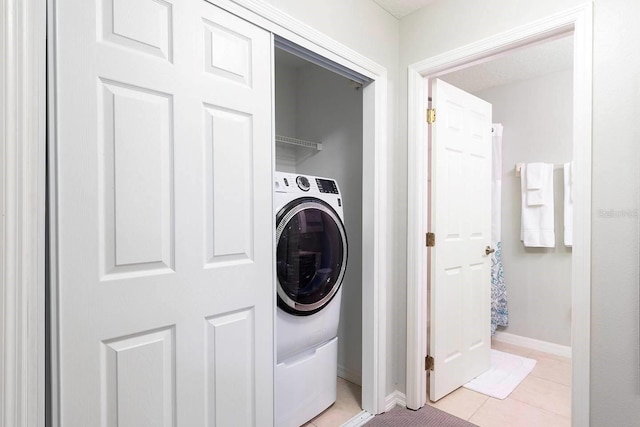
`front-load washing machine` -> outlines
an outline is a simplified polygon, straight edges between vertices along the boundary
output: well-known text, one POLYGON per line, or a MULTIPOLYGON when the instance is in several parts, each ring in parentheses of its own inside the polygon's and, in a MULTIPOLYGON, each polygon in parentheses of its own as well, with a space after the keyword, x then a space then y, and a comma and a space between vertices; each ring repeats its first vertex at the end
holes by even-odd
POLYGON ((275 172, 274 201, 276 224, 276 242, 277 310, 276 425, 298 427, 329 407, 336 400, 337 354, 337 338, 342 290, 341 286, 346 269, 348 245, 343 219, 343 200, 337 183, 332 179, 288 173, 275 172))

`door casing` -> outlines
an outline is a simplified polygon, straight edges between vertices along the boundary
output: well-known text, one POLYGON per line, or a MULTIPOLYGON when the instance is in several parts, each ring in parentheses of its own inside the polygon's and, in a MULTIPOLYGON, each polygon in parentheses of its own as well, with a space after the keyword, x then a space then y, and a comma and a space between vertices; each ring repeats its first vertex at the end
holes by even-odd
POLYGON ((487 60, 514 49, 573 33, 574 38, 573 153, 576 175, 574 222, 575 239, 572 255, 572 426, 589 425, 591 265, 592 88, 592 61, 593 7, 591 3, 585 4, 482 40, 461 47, 413 64, 408 67, 408 194, 418 196, 408 198, 407 287, 407 408, 418 409, 426 403, 426 380, 424 360, 426 354, 428 309, 427 304, 427 254, 423 239, 428 229, 428 171, 424 113, 427 107, 426 89, 430 79, 459 68, 487 60))
POLYGON ((4 0, 0 7, 0 120, 0 388, 0 425, 20 427, 44 426, 46 401, 45 392, 46 375, 45 368, 45 301, 46 195, 46 75, 47 19, 46 0, 4 0))

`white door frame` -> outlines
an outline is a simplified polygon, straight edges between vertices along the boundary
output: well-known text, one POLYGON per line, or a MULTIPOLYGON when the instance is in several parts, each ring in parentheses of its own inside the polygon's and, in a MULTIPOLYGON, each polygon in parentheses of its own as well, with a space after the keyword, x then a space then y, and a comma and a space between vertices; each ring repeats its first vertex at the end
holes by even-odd
POLYGON ((427 217, 428 209, 428 153, 425 141, 424 113, 427 104, 426 93, 428 79, 480 62, 513 49, 573 32, 574 44, 573 153, 576 173, 574 227, 574 243, 572 254, 572 426, 589 426, 590 373, 591 259, 591 181, 592 121, 592 3, 585 4, 497 35, 470 44, 410 65, 408 71, 408 193, 419 197, 408 197, 407 312, 407 407, 417 409, 426 403, 426 381, 424 358, 426 354, 428 309, 427 302, 427 250, 424 244, 424 237, 428 229, 427 217))
POLYGON ((43 427, 45 419, 45 184, 46 100, 46 0, 3 0, 0 9, 0 114, 0 425, 20 427, 43 427))
MULTIPOLYGON (((0 212, 3 219, 0 223, 0 363, 0 424, 20 427, 45 425, 45 245, 55 248, 55 230, 50 234, 52 242, 46 240, 45 162, 47 134, 53 144, 55 134, 54 121, 47 130, 46 70, 55 59, 54 55, 46 62, 47 40, 51 47, 54 35, 52 12, 56 0, 5 0, 0 9, 0 57, 7 59, 0 66, 0 212)), ((388 148, 387 113, 387 70, 383 67, 310 27, 263 2, 255 0, 207 0, 272 32, 373 79, 373 83, 363 89, 364 113, 363 179, 370 184, 364 187, 363 244, 363 327, 362 406, 368 412, 374 414, 384 411, 386 391, 386 286, 387 232, 387 169, 384 155, 388 148)), ((50 100, 50 119, 55 119, 54 103, 50 100)), ((54 300, 50 305, 53 312, 56 308, 54 300)), ((55 374, 52 379, 54 394, 55 388, 55 374)), ((52 405, 53 419, 57 409, 52 405)), ((54 279, 55 272, 48 274, 54 279)))

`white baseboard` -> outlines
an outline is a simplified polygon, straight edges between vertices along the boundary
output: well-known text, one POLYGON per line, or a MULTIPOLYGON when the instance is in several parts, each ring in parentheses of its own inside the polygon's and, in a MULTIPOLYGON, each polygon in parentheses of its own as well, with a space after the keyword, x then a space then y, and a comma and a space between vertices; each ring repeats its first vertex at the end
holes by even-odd
POLYGON ((337 367, 337 376, 357 385, 362 386, 362 380, 361 373, 349 369, 339 364, 337 367))
POLYGON ((569 358, 572 358, 572 351, 571 347, 530 338, 499 331, 497 331, 493 337, 493 340, 509 344, 525 347, 534 350, 548 353, 569 358))
POLYGON ((385 412, 386 412, 392 409, 396 406, 406 407, 406 395, 396 390, 385 398, 385 412))
POLYGON ((363 426, 375 416, 365 411, 361 412, 340 426, 342 427, 359 427, 363 426))
MULTIPOLYGON (((402 393, 397 390, 392 393, 386 397, 384 406, 385 406, 384 412, 390 411, 398 405, 406 408, 407 404, 407 398, 404 393, 402 393)), ((365 411, 363 411, 342 425, 341 427, 361 427, 370 421, 375 416, 365 411)))
MULTIPOLYGON (((386 397, 385 402, 385 408, 384 412, 388 411, 399 405, 399 406, 406 407, 406 398, 405 394, 400 392, 397 390, 392 393, 386 397)), ((340 426, 342 427, 359 427, 363 426, 375 416, 365 411, 361 412, 340 426)))

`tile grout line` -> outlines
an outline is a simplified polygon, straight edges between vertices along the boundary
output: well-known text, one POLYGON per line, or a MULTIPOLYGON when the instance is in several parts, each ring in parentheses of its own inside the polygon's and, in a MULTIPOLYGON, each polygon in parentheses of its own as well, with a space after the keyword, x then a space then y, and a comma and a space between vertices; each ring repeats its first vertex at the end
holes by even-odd
POLYGON ((571 385, 569 385, 544 377, 539 376, 532 373, 528 374, 528 376, 530 376, 534 378, 543 380, 559 385, 567 387, 571 390, 571 385))
MULTIPOLYGON (((527 405, 540 410, 541 411, 558 416, 571 420, 571 415, 567 416, 538 406, 534 405, 529 402, 526 402, 515 397, 511 394, 507 397, 513 400, 527 405)), ((531 377, 541 381, 561 386, 562 387, 567 387, 571 396, 573 391, 571 385, 567 385, 553 380, 548 378, 541 377, 534 374, 535 369, 526 376, 531 377)), ((567 363, 553 358, 548 358, 548 359, 556 361, 560 363, 567 363)), ((541 361, 536 358, 533 359, 536 360, 536 365, 541 361)), ((536 351, 532 349, 531 354, 535 353, 536 351)), ((516 389, 522 385, 522 383, 516 387, 516 389)))
POLYGON ((533 405, 530 403, 522 401, 512 397, 508 397, 512 400, 538 410, 547 414, 560 417, 566 419, 571 420, 571 415, 568 416, 557 413, 556 412, 533 405))
MULTIPOLYGON (((558 384, 570 387, 571 389, 571 384, 568 385, 557 381, 556 380, 540 376, 535 374, 535 367, 534 369, 529 375, 536 378, 542 379, 558 384)), ((571 373, 572 365, 570 362, 568 362, 560 361, 556 359, 551 358, 547 358, 547 360, 551 360, 551 361, 563 364, 567 364, 571 373)), ((538 359, 533 359, 536 360, 536 365, 541 361, 538 359)))
MULTIPOLYGON (((535 405, 530 402, 527 402, 517 398, 517 397, 512 396, 513 393, 507 397, 513 400, 540 410, 549 413, 566 418, 567 418, 571 419, 570 414, 568 418, 567 416, 548 409, 543 408, 539 406, 535 405)), ((543 378, 537 378, 543 381, 552 382, 547 380, 543 378)), ((553 383, 560 385, 564 387, 568 387, 565 385, 559 384, 557 383, 553 383)), ((569 386, 569 390, 571 393, 571 389, 569 386)))
POLYGON ((471 419, 490 399, 494 399, 493 398, 489 396, 488 395, 486 400, 471 414, 467 420, 468 421, 470 422, 471 419))

